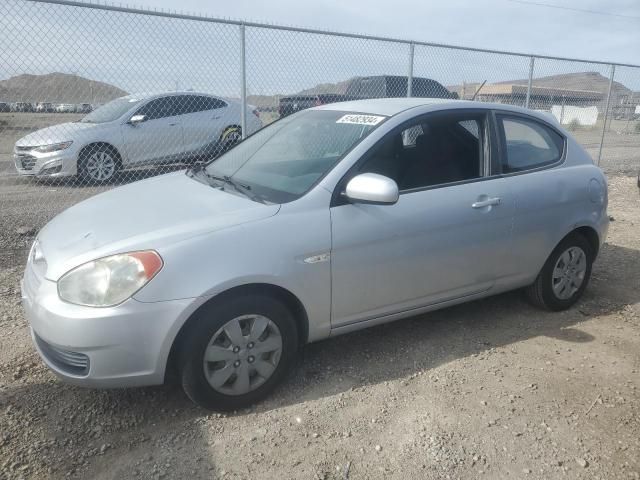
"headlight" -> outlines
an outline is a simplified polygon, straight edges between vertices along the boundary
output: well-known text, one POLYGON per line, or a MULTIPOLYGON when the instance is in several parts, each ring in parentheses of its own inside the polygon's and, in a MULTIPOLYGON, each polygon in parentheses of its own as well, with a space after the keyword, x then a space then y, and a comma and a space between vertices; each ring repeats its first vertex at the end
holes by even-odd
POLYGON ((87 306, 98 307, 107 307, 116 305, 128 299, 144 286, 159 272, 163 265, 162 258, 154 251, 141 251, 114 255, 95 260, 79 266, 63 275, 58 282, 58 294, 61 299, 70 303, 87 306))
POLYGON ((73 144, 72 140, 67 142, 47 145, 38 146, 32 150, 42 153, 48 153, 63 150, 67 148, 73 144))

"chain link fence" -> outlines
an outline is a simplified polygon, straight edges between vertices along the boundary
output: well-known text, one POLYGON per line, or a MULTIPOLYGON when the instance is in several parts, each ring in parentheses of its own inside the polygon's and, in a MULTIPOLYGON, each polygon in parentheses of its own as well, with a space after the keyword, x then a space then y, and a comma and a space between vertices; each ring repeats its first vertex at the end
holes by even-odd
POLYGON ((640 67, 527 55, 364 36, 231 21, 175 13, 60 0, 43 1, 3 0, 0 6, 0 263, 6 263, 22 257, 35 232, 54 216, 71 205, 115 186, 208 162, 261 127, 294 112, 317 105, 359 98, 410 96, 471 99, 517 105, 547 112, 572 132, 607 173, 638 173, 640 145, 640 67))

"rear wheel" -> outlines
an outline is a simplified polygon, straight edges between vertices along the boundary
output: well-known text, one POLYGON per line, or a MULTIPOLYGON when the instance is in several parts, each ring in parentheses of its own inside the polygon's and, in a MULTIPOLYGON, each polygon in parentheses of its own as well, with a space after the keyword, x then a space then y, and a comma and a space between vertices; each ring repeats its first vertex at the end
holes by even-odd
POLYGON ((572 234, 566 238, 554 249, 534 283, 526 289, 527 294, 532 303, 537 306, 548 310, 557 311, 569 308, 581 297, 589 282, 594 257, 591 246, 587 240, 580 234, 572 234))
POLYGON ((87 147, 82 153, 80 157, 79 171, 81 179, 88 182, 101 184, 106 183, 112 180, 120 168, 120 164, 118 156, 114 149, 104 145, 87 147))
POLYGON ((242 131, 240 127, 236 126, 226 127, 220 138, 219 147, 219 154, 225 153, 227 151, 242 140, 242 131))
POLYGON ((180 369, 183 388, 186 394, 197 404, 205 408, 215 410, 234 410, 248 406, 266 397, 283 378, 290 366, 297 351, 297 341, 296 324, 293 316, 284 304, 269 296, 253 295, 233 297, 204 307, 197 315, 181 347, 180 369))

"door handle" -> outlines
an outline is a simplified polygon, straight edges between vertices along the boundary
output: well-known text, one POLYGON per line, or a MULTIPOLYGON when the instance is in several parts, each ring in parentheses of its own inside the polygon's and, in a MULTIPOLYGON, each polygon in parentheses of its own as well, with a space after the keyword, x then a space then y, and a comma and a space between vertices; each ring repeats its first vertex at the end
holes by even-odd
POLYGON ((482 208, 490 206, 495 206, 500 204, 501 202, 501 198, 497 197, 493 197, 495 198, 488 198, 485 200, 478 201, 473 203, 471 206, 476 209, 482 208))
POLYGON ((178 125, 177 121, 176 123, 169 123, 169 126, 174 126, 178 125))

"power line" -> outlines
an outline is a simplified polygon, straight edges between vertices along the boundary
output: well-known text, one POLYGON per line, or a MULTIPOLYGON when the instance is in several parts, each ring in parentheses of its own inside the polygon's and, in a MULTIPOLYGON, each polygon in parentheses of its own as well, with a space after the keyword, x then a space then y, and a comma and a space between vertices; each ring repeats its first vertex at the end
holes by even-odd
POLYGON ((578 12, 599 15, 610 16, 629 19, 640 20, 640 16, 625 15, 611 12, 600 11, 570 7, 569 7, 525 0, 505 0, 510 2, 533 6, 538 6, 578 12))

